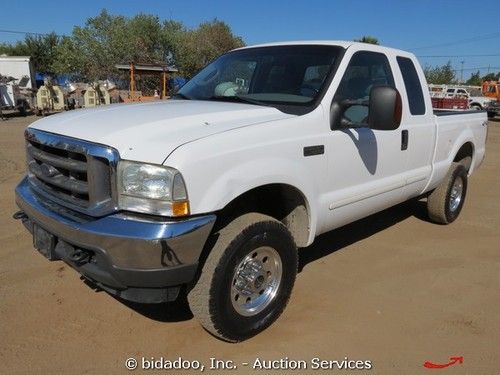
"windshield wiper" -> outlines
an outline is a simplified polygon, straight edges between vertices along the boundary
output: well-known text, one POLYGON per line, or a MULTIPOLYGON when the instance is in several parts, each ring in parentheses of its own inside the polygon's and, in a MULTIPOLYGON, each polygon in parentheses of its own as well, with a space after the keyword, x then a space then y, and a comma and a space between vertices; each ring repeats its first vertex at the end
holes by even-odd
POLYGON ((264 102, 237 95, 233 96, 213 96, 203 100, 207 100, 220 101, 235 102, 244 103, 257 105, 264 106, 268 106, 268 104, 264 103, 264 102))

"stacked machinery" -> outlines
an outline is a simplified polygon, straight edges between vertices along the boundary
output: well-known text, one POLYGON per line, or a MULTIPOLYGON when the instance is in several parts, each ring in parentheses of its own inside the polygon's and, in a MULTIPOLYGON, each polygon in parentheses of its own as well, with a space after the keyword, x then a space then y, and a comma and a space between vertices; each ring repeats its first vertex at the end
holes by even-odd
POLYGON ((51 79, 45 79, 43 84, 38 90, 36 96, 36 111, 37 115, 44 115, 49 113, 63 111, 65 108, 65 95, 61 87, 57 85, 55 85, 51 79))

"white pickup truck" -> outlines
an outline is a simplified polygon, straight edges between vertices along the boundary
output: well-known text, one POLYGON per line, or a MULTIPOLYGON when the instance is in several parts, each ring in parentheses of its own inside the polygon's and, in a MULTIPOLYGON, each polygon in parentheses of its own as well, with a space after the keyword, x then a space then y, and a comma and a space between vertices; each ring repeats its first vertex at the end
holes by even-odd
POLYGON ((51 260, 63 260, 88 279, 110 293, 127 300, 149 303, 175 300, 181 292, 186 294, 193 313, 207 330, 222 339, 233 342, 249 338, 272 324, 284 309, 290 297, 297 270, 297 248, 310 246, 318 235, 412 198, 427 197, 429 218, 443 225, 455 221, 464 204, 468 178, 484 160, 488 121, 484 111, 434 113, 422 70, 413 54, 370 44, 330 41, 312 41, 262 45, 234 50, 216 59, 188 82, 172 101, 110 106, 59 114, 36 121, 25 131, 29 172, 16 188, 16 201, 21 211, 15 214, 33 234, 35 248, 51 260))
POLYGON ((489 105, 492 100, 492 98, 482 95, 480 88, 476 88, 472 90, 461 87, 451 87, 446 89, 445 97, 450 98, 458 98, 462 97, 468 99, 470 109, 481 110, 485 110, 489 105))

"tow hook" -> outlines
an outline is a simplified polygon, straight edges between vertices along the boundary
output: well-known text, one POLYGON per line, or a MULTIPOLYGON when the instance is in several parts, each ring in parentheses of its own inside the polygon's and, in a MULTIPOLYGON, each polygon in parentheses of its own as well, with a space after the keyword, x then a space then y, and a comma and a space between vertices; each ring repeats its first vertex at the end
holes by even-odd
POLYGON ((76 265, 80 266, 89 262, 90 260, 90 254, 80 249, 77 249, 69 256, 70 260, 76 264, 76 265))
POLYGON ((28 219, 28 216, 22 211, 18 211, 12 215, 12 218, 16 220, 24 220, 28 219))

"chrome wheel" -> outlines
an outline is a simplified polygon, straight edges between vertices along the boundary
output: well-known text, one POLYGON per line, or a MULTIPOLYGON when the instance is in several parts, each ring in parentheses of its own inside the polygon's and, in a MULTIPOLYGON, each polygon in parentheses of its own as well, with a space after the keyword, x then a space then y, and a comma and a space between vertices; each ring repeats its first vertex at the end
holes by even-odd
POLYGON ((266 308, 276 296, 281 283, 282 273, 282 264, 281 257, 275 249, 266 246, 255 249, 242 260, 236 267, 232 278, 231 295, 231 299, 233 307, 240 315, 247 316, 252 316, 257 314, 266 308))
POLYGON ((454 212, 460 205, 462 199, 463 189, 463 182, 461 178, 456 178, 454 182, 453 183, 450 194, 449 204, 449 208, 451 212, 454 212))

